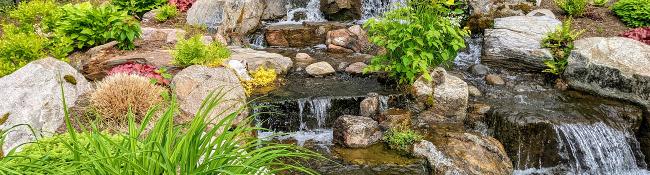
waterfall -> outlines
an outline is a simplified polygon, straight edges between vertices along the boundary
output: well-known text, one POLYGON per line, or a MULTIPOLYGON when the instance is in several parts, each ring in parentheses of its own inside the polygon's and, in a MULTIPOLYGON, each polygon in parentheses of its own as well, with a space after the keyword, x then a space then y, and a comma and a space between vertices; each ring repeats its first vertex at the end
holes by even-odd
POLYGON ((366 20, 373 17, 377 17, 390 10, 394 8, 398 5, 404 4, 406 0, 363 0, 362 3, 362 20, 366 20))
POLYGON ((317 127, 321 129, 324 125, 328 116, 327 111, 331 106, 331 99, 327 98, 322 98, 318 99, 314 99, 310 101, 312 115, 317 121, 317 127))
POLYGON ((325 21, 325 17, 324 19, 322 12, 320 10, 320 0, 309 0, 309 1, 305 7, 296 7, 292 4, 288 5, 290 6, 287 10, 287 15, 285 20, 278 23, 293 23, 312 22, 316 22, 325 21), (300 18, 301 13, 305 17, 301 18, 300 18))
POLYGON ((266 47, 266 44, 265 35, 263 32, 259 32, 251 35, 250 34, 248 40, 249 42, 251 47, 255 49, 262 49, 266 47))
POLYGON ((303 113, 306 101, 305 99, 300 99, 298 100, 299 114, 299 123, 300 121, 299 131, 306 129, 306 124, 303 119, 303 113))
POLYGON ((554 127, 559 143, 559 147, 562 153, 561 156, 569 161, 570 174, 646 174, 650 172, 643 170, 647 167, 642 161, 637 162, 635 155, 638 144, 632 135, 626 132, 614 129, 601 122, 589 125, 587 124, 562 124, 554 127), (637 145, 633 147, 627 142, 629 141, 637 145))
POLYGON ((380 101, 379 107, 379 111, 382 112, 386 111, 389 107, 388 105, 388 101, 390 97, 388 96, 379 96, 379 103, 380 101))

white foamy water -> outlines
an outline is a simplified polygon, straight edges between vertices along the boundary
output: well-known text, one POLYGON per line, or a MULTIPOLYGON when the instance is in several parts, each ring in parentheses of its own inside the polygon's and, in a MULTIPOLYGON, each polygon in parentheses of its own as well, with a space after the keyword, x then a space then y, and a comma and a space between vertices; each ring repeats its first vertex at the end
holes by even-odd
POLYGON ((376 17, 378 17, 382 15, 386 12, 397 7, 404 4, 406 0, 363 0, 362 3, 362 16, 361 20, 364 21, 371 18, 376 17))
POLYGON ((261 132, 263 131, 258 132, 258 138, 266 140, 276 139, 280 141, 296 141, 297 146, 304 146, 306 142, 310 142, 323 147, 332 145, 333 135, 333 131, 330 129, 317 129, 309 131, 302 131, 287 133, 261 132), (278 136, 271 137, 276 134, 278 136))

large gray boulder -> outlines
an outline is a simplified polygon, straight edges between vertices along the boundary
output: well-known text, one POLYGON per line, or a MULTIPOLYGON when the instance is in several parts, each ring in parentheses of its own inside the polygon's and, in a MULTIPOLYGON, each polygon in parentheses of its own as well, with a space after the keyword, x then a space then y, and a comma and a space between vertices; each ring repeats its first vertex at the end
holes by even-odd
POLYGON ((549 16, 511 16, 513 17, 499 18, 495 19, 494 29, 485 29, 483 55, 482 62, 488 65, 518 70, 535 71, 541 71, 546 68, 542 61, 553 58, 552 53, 547 49, 542 48, 541 43, 543 39, 547 34, 556 30, 562 23, 558 20, 549 16))
POLYGON ((288 57, 275 53, 271 53, 263 51, 259 51, 248 48, 234 47, 229 48, 232 52, 231 59, 241 61, 245 65, 249 72, 256 71, 260 68, 263 67, 271 69, 275 69, 276 73, 281 74, 286 74, 293 65, 293 61, 288 57))
POLYGON ((595 93, 602 96, 627 100, 641 104, 645 106, 650 106, 650 46, 638 41, 632 39, 620 37, 605 38, 599 37, 587 38, 575 41, 575 47, 568 59, 568 65, 565 71, 564 75, 571 88, 595 93))
POLYGON ((290 0, 264 0, 265 5, 266 3, 266 8, 265 8, 263 13, 262 20, 272 20, 281 18, 287 15, 287 4, 289 4, 290 0))
MULTIPOLYGON (((65 96, 65 101, 68 107, 73 107, 79 96, 92 90, 92 86, 84 77, 81 73, 66 63, 52 58, 45 58, 30 63, 13 73, 4 77, 0 78, 0 92, 3 92, 2 100, 0 100, 0 118, 8 115, 7 121, 0 125, 0 130, 6 130, 14 126, 25 124, 30 126, 34 130, 36 135, 50 136, 60 127, 64 124, 64 108, 62 96, 62 89, 65 96)), ((35 138, 32 132, 27 126, 19 126, 9 131, 6 136, 5 144, 1 147, 6 152, 20 145, 34 140, 35 138)))
MULTIPOLYGON (((213 68, 195 65, 187 68, 175 75, 172 81, 172 85, 175 87, 174 92, 177 96, 180 108, 186 115, 193 116, 197 113, 202 104, 203 100, 211 93, 215 91, 215 95, 224 95, 222 101, 224 101, 213 109, 212 115, 220 119, 246 106, 246 98, 245 91, 236 74, 228 68, 221 67, 217 68, 213 68)), ((243 112, 240 117, 247 116, 243 112)), ((219 123, 219 120, 214 121, 219 123)))
POLYGON ((187 12, 187 23, 193 25, 204 25, 220 34, 228 34, 228 32, 233 32, 239 35, 243 36, 251 33, 260 26, 262 17, 265 9, 265 4, 263 0, 197 0, 187 12))
POLYGON ((445 118, 452 119, 448 121, 455 121, 462 122, 465 118, 468 105, 469 95, 467 83, 455 76, 449 74, 442 68, 439 67, 430 73, 431 81, 427 81, 424 77, 424 75, 418 78, 414 83, 412 87, 413 93, 419 102, 431 106, 430 113, 426 115, 421 115, 420 118, 427 123, 436 123, 441 121, 433 118, 445 118))
POLYGON ((326 19, 334 21, 343 21, 356 20, 361 18, 362 14, 362 4, 361 0, 320 0, 320 9, 324 14, 326 19))

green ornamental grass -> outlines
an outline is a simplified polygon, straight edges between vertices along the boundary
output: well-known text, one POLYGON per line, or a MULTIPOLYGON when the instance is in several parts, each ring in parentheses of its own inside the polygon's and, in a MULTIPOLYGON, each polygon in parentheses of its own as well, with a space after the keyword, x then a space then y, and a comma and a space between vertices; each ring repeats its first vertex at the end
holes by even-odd
POLYGON ((129 121, 129 131, 123 134, 113 135, 101 132, 94 126, 87 130, 83 128, 80 132, 73 128, 67 108, 64 108, 67 131, 66 135, 43 140, 24 147, 29 150, 33 150, 36 154, 24 152, 16 153, 12 151, 8 156, 0 160, 0 174, 120 174, 166 174, 170 175, 185 174, 281 174, 287 172, 298 172, 308 174, 317 174, 314 171, 301 166, 302 160, 322 157, 315 153, 294 145, 279 144, 268 142, 251 135, 251 133, 261 129, 251 126, 252 117, 249 117, 238 123, 234 123, 243 108, 233 113, 226 113, 222 112, 217 115, 212 115, 213 110, 224 101, 224 92, 209 94, 203 103, 199 111, 189 123, 181 125, 175 125, 173 121, 178 112, 178 105, 175 100, 171 100, 169 106, 157 119, 153 128, 146 129, 147 125, 154 120, 156 108, 152 109, 142 120, 140 124, 136 124, 133 114, 128 115, 129 121))

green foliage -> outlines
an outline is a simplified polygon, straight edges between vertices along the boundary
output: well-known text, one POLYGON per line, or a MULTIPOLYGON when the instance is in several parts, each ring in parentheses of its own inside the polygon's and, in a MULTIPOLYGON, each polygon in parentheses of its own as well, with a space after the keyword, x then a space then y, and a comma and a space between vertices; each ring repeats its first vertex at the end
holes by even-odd
POLYGON ((36 0, 32 1, 24 1, 19 4, 16 9, 9 12, 8 15, 17 26, 24 32, 39 30, 43 32, 49 32, 56 27, 56 23, 62 15, 62 11, 58 7, 54 1, 50 0, 36 0), (34 28, 38 26, 40 28, 34 28))
POLYGON ((47 44, 47 40, 33 33, 23 33, 13 26, 3 26, 4 35, 0 39, 0 77, 13 73, 16 70, 27 64, 31 61, 42 58, 47 55, 43 52, 47 44))
POLYGON ((136 16, 141 16, 145 13, 167 3, 167 0, 112 0, 111 3, 120 9, 120 10, 128 12, 128 14, 136 16))
POLYGON ((135 48, 133 42, 140 34, 140 28, 139 23, 135 21, 132 17, 112 6, 103 6, 95 7, 91 4, 87 2, 74 5, 69 4, 63 7, 65 14, 62 19, 57 30, 70 38, 74 42, 76 47, 81 49, 86 47, 93 46, 105 43, 111 40, 117 40, 119 43, 118 48, 128 50, 135 48))
POLYGON ((129 115, 129 131, 122 135, 111 135, 100 131, 93 127, 90 131, 82 128, 80 132, 73 128, 68 112, 64 107, 67 130, 67 135, 47 140, 38 141, 35 146, 25 146, 37 153, 26 157, 11 155, 4 159, 0 160, 0 171, 8 172, 12 170, 26 174, 41 174, 45 172, 49 174, 160 174, 168 175, 187 174, 279 174, 289 171, 298 171, 296 173, 317 174, 311 170, 301 167, 300 161, 309 158, 321 157, 315 153, 294 145, 278 144, 265 141, 249 134, 260 129, 251 127, 252 118, 247 118, 236 124, 235 122, 243 108, 231 113, 217 112, 219 115, 212 115, 214 109, 225 101, 223 92, 216 95, 210 93, 197 113, 187 125, 174 125, 174 118, 178 112, 178 105, 175 100, 171 100, 168 108, 158 116, 155 124, 149 125, 153 121, 156 109, 152 109, 137 125, 133 115, 129 115), (148 130, 146 126, 154 126, 148 130))
POLYGON ((445 16, 452 12, 443 5, 431 0, 410 0, 407 5, 391 11, 387 12, 383 18, 368 20, 364 27, 368 29, 370 41, 377 45, 386 49, 386 53, 373 58, 370 66, 365 69, 365 71, 386 71, 391 77, 399 79, 399 83, 412 83, 419 74, 424 74, 426 78, 431 79, 428 73, 429 69, 451 61, 456 57, 458 50, 465 47, 464 37, 468 35, 468 31, 461 29, 456 25, 452 24, 451 20, 445 16))
POLYGON ((567 59, 571 51, 574 47, 573 42, 585 31, 578 31, 571 29, 572 18, 567 18, 560 27, 553 32, 548 34, 542 41, 542 47, 550 49, 554 57, 553 59, 548 60, 544 61, 545 65, 549 68, 543 71, 544 72, 551 73, 557 75, 561 75, 564 71, 566 67, 567 63, 567 59))
POLYGON ((390 148, 398 151, 402 153, 406 153, 410 152, 411 147, 414 143, 419 141, 423 139, 423 136, 414 131, 409 129, 401 130, 393 130, 391 129, 386 132, 383 137, 384 142, 387 143, 390 148))
POLYGON ((180 40, 176 45, 175 49, 172 53, 174 60, 174 64, 180 66, 203 65, 213 66, 215 67, 221 65, 225 59, 229 58, 231 53, 227 48, 218 42, 206 45, 201 41, 201 36, 197 35, 187 40, 180 40))
POLYGON ((650 26, 650 0, 621 0, 616 2, 612 7, 613 12, 627 25, 631 27, 641 27, 650 26))
POLYGON ((588 0, 554 0, 557 5, 566 13, 571 16, 582 16, 586 9, 587 3, 588 5, 588 0))
POLYGON ((596 6, 597 6, 601 7, 606 5, 609 1, 610 0, 593 0, 593 4, 596 6))
POLYGON ((155 18, 158 22, 163 22, 178 15, 178 11, 176 7, 176 6, 168 4, 160 7, 157 12, 155 18))

